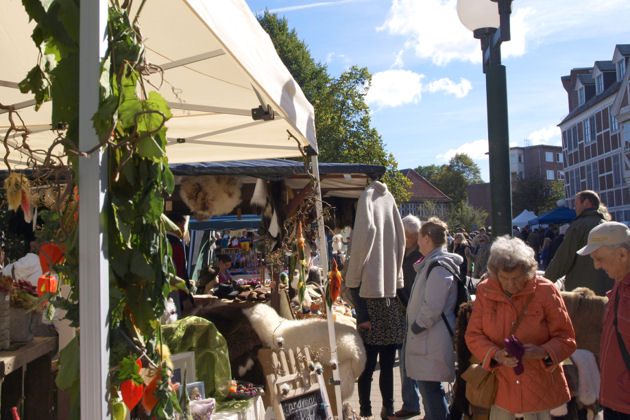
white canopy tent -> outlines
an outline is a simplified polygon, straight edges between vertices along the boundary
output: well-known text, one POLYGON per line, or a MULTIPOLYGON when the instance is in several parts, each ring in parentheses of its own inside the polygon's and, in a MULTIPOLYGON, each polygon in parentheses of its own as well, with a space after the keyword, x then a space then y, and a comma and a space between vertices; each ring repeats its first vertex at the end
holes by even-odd
POLYGON ((512 225, 517 227, 522 228, 526 226, 530 220, 536 217, 535 213, 526 209, 525 209, 517 216, 512 220, 512 225))
MULTIPOLYGON (((166 123, 168 142, 167 153, 170 163, 289 157, 301 156, 300 147, 309 146, 317 152, 313 108, 278 56, 269 37, 252 14, 244 0, 152 0, 144 5, 139 23, 146 48, 147 60, 162 69, 151 76, 151 81, 169 103, 174 116, 166 123)), ((104 157, 100 153, 79 160, 79 191, 82 201, 79 221, 81 326, 81 418, 108 418, 105 401, 108 360, 107 339, 108 273, 107 260, 104 250, 104 227, 99 222, 107 184, 104 157)), ((30 23, 20 0, 4 0, 0 21, 0 56, 4 57, 0 71, 0 103, 18 110, 29 131, 30 148, 46 150, 57 134, 51 129, 51 104, 45 104, 36 113, 32 96, 19 93, 18 84, 38 59, 38 53, 30 37, 34 24, 30 23)), ((106 26, 107 0, 81 0, 79 97, 80 105, 80 150, 89 150, 99 142, 91 126, 91 118, 98 105, 99 61, 106 51, 103 36, 106 26)), ((10 135, 8 157, 12 170, 27 166, 26 157, 13 148, 21 143, 21 136, 10 135)), ((10 126, 7 110, 0 110, 0 138, 4 138, 10 126)), ((331 316, 329 320, 332 362, 336 364, 336 345, 331 316)), ((318 200, 321 249, 326 249, 321 204, 318 200)), ((336 386, 338 412, 341 416, 340 391, 336 386)), ((315 174, 319 180, 316 154, 313 158, 315 174)), ((334 369, 335 380, 339 383, 339 372, 334 369)), ((321 264, 328 267, 324 252, 321 264)), ((8 168, 2 160, 0 170, 8 168)))
MULTIPOLYGON (((169 103, 174 117, 167 122, 168 156, 170 163, 287 157, 301 156, 296 144, 317 150, 313 108, 278 56, 269 37, 259 24, 244 1, 152 0, 142 10, 139 26, 145 43, 147 61, 162 68, 151 76, 150 80, 169 103), (252 109, 260 113, 261 119, 252 119, 252 109)), ((15 106, 32 133, 29 137, 29 144, 38 149, 46 149, 57 134, 51 130, 50 104, 45 104, 38 113, 34 111, 32 95, 19 93, 18 84, 37 61, 38 53, 30 37, 34 24, 30 23, 20 0, 5 0, 0 18, 0 53, 8 65, 0 66, 0 104, 15 106)), ((0 110, 0 136, 4 137, 9 125, 7 112, 0 110)), ((10 152, 11 166, 24 167, 25 157, 15 152, 10 152)), ((10 142, 19 144, 21 137, 11 136, 10 142)), ((0 162, 0 169, 6 169, 4 162, 0 162)))

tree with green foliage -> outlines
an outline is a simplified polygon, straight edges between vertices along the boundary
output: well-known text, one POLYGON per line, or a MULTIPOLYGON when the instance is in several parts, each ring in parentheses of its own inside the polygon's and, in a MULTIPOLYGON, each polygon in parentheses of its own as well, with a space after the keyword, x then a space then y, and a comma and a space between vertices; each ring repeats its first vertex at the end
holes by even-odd
POLYGON ((319 151, 319 160, 323 162, 334 162, 376 164, 386 166, 386 171, 383 180, 398 201, 407 201, 410 182, 397 170, 397 163, 392 153, 387 153, 382 139, 376 129, 371 126, 370 108, 364 100, 371 82, 371 75, 367 69, 353 66, 336 78, 329 76, 325 65, 315 62, 310 53, 306 44, 298 39, 296 31, 289 28, 287 19, 266 11, 258 20, 269 34, 279 55, 315 109, 315 121, 319 151))
POLYGON ((543 178, 542 176, 522 178, 518 177, 512 181, 512 213, 518 216, 525 208, 538 214, 555 209, 557 201, 564 198, 564 186, 563 181, 550 181, 543 178))
POLYGON ((466 231, 470 232, 483 226, 484 226, 488 215, 485 210, 466 205, 462 205, 454 209, 449 213, 448 224, 451 231, 453 231, 457 228, 462 228, 466 231))
POLYGON ((467 198, 467 187, 473 184, 482 183, 479 166, 467 155, 463 154, 457 154, 449 160, 448 164, 437 166, 433 164, 426 166, 420 166, 415 170, 422 175, 430 182, 444 193, 452 199, 451 208, 454 209, 465 205, 467 198))
POLYGON ((444 165, 440 165, 430 164, 432 165, 420 166, 415 169, 417 173, 426 179, 429 180, 433 179, 439 172, 442 169, 440 168, 444 165))

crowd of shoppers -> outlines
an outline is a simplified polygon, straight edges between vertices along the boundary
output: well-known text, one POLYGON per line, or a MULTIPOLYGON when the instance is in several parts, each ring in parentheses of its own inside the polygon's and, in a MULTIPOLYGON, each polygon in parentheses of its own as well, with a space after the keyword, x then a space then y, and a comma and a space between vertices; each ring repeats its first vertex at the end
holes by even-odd
MULTIPOLYGON (((369 387, 378 357, 382 369, 379 382, 383 404, 382 419, 404 418, 422 414, 426 420, 455 419, 455 413, 451 413, 443 384, 455 380, 455 355, 453 349, 458 278, 473 277, 477 283, 476 298, 464 334, 467 347, 483 369, 493 373, 498 385, 494 402, 486 418, 497 420, 524 418, 528 420, 551 418, 551 410, 567 402, 571 397, 561 363, 575 351, 577 345, 572 323, 559 290, 587 287, 609 298, 600 345, 601 384, 599 401, 604 410, 604 420, 630 418, 630 231, 626 225, 609 221, 608 213, 594 191, 582 191, 575 196, 576 219, 569 225, 535 229, 514 229, 514 237, 505 236, 493 239, 490 229, 469 232, 456 228, 452 235, 446 223, 435 217, 421 223, 414 215, 403 218, 404 250, 399 272, 388 273, 390 283, 396 283, 396 298, 359 296, 363 309, 357 308, 359 330, 363 330, 369 360, 358 382, 362 417, 372 417, 369 387), (399 352, 403 407, 394 413, 391 376, 396 348, 399 352), (389 330, 383 332, 390 347, 383 347, 384 342, 371 340, 365 331, 374 332, 375 324, 389 330), (379 309, 365 310, 365 303, 384 298, 379 309), (553 282, 564 276, 565 282, 553 282), (378 317, 392 318, 385 321, 378 317)), ((367 276, 364 263, 361 272, 367 276)))

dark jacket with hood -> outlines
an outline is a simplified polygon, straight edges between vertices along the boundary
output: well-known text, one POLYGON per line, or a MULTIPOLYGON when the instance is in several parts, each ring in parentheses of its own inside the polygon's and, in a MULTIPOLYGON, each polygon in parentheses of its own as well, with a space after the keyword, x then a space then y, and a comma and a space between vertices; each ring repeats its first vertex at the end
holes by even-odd
POLYGON ((586 245, 590 231, 599 224, 606 222, 605 215, 593 208, 585 210, 571 222, 563 240, 545 272, 545 278, 554 281, 566 274, 565 289, 569 291, 579 287, 587 287, 600 296, 605 296, 606 292, 612 288, 614 281, 608 277, 604 271, 595 269, 591 256, 579 256, 576 251, 586 245))

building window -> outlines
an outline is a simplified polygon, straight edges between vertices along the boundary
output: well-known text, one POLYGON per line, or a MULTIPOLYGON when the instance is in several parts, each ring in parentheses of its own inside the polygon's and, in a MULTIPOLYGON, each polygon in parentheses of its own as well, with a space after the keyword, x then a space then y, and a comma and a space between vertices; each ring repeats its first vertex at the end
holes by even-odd
POLYGON ((613 185, 616 187, 622 185, 623 181, 621 163, 619 154, 617 154, 612 156, 613 181, 613 185))
POLYGON ((623 148, 627 151, 630 150, 630 122, 623 124, 623 137, 622 135, 625 144, 623 148))
POLYGON ((583 105, 585 102, 585 90, 584 86, 583 86, 578 89, 578 105, 583 105))
POLYGON ((604 81, 603 74, 599 74, 596 79, 595 81, 596 89, 596 94, 598 95, 604 91, 604 81))
POLYGON ((578 145, 578 137, 577 132, 578 134, 577 124, 573 126, 572 130, 572 134, 573 150, 577 149, 578 145))
POLYGON ((572 188, 571 196, 573 196, 579 192, 580 190, 580 173, 579 168, 576 168, 573 172, 572 170, 571 179, 571 190, 572 188))
POLYGON ((625 58, 622 58, 621 60, 616 63, 616 79, 617 81, 621 81, 625 73, 625 58))
POLYGON ((545 152, 545 158, 546 162, 552 162, 554 161, 553 156, 553 152, 545 152))
POLYGON ((557 162, 562 163, 563 163, 563 154, 561 153, 557 153, 557 162))
POLYGON ((612 109, 609 108, 609 113, 608 111, 610 118, 610 122, 611 132, 615 132, 619 130, 619 125, 617 120, 612 114, 612 109))
POLYGON ((592 181, 592 168, 590 164, 587 164, 586 167, 586 188, 590 190, 594 189, 593 188, 592 181))
POLYGON ((555 175, 553 170, 547 170, 546 173, 547 180, 555 180, 555 175))
POLYGON ((599 163, 595 162, 591 164, 592 171, 590 171, 592 175, 592 185, 591 189, 598 191, 599 189, 599 173, 598 164, 599 163))
POLYGON ((595 120, 594 116, 584 120, 584 135, 585 143, 590 143, 596 140, 596 131, 595 120))

